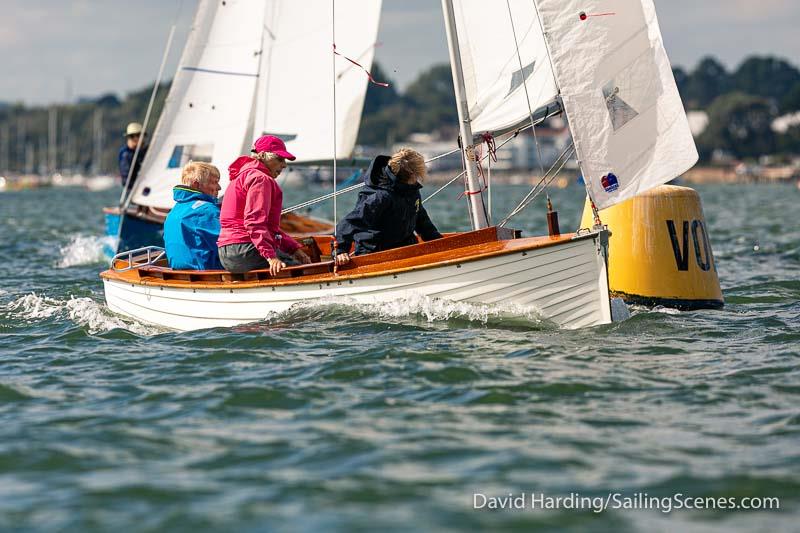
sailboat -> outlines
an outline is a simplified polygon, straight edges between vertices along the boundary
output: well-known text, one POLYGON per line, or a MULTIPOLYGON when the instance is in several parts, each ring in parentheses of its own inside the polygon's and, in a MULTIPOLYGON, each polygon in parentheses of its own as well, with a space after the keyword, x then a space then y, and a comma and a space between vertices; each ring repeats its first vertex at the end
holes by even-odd
MULTIPOLYGON (((455 301, 536 309, 541 317, 568 329, 609 323, 612 319, 608 285, 607 256, 609 234, 595 213, 595 225, 573 234, 523 237, 520 231, 493 225, 477 170, 476 147, 483 135, 514 132, 555 111, 563 111, 570 124, 576 152, 590 198, 597 209, 611 206, 675 178, 696 163, 697 154, 663 44, 652 0, 621 0, 589 3, 593 6, 613 6, 613 10, 585 11, 586 3, 569 0, 508 0, 489 4, 475 0, 442 0, 466 171, 465 197, 473 230, 393 250, 355 257, 350 264, 337 268, 330 259, 330 235, 316 235, 303 242, 314 263, 288 268, 273 278, 266 270, 237 274, 220 271, 178 271, 167 268, 161 250, 148 249, 117 256, 102 277, 109 309, 143 321, 178 330, 234 325, 261 320, 296 304, 335 296, 371 303, 418 296, 455 301)), ((320 66, 318 75, 336 76, 330 67, 320 66)))
MULTIPOLYGON (((228 182, 226 167, 241 154, 248 153, 254 140, 266 133, 284 139, 288 149, 299 156, 298 165, 332 160, 330 145, 334 130, 339 141, 335 158, 346 161, 351 160, 360 122, 368 80, 352 63, 340 64, 336 76, 338 118, 335 125, 328 119, 333 105, 329 79, 318 74, 330 65, 330 3, 320 0, 297 2, 287 1, 241 0, 224 2, 200 0, 171 88, 134 188, 121 201, 121 208, 106 208, 107 231, 120 238, 119 251, 163 242, 161 234, 165 217, 173 204, 172 187, 180 183, 180 170, 189 161, 211 162, 221 170, 223 194, 228 182)), ((381 2, 337 1, 340 50, 347 51, 367 69, 372 62, 378 29, 381 2)), ((300 236, 333 230, 329 222, 288 212, 282 219, 282 227, 291 234, 300 236)))

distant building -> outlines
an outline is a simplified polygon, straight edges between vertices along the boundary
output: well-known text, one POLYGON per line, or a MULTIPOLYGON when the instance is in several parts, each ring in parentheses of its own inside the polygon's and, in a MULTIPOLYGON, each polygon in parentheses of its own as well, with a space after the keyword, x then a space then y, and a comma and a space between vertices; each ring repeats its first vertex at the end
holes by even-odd
POLYGON ((785 134, 791 127, 800 126, 800 112, 793 113, 784 115, 774 120, 771 127, 773 131, 780 134, 785 134))
POLYGON ((709 115, 704 111, 690 111, 686 113, 689 124, 690 130, 695 138, 700 136, 708 126, 709 122, 709 115))

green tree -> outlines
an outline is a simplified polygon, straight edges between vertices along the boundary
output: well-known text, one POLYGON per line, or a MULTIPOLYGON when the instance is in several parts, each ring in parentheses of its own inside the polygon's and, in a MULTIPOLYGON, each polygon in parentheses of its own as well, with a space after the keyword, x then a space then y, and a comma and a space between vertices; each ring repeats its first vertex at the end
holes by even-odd
POLYGON ((722 149, 740 158, 755 157, 773 153, 776 147, 776 137, 771 127, 776 114, 773 105, 766 99, 737 92, 724 95, 716 99, 708 109, 709 125, 698 140, 698 147, 704 158, 708 158, 715 149, 722 149))
POLYGON ((777 141, 778 145, 778 149, 781 153, 785 154, 800 155, 800 125, 790 127, 784 134, 779 135, 777 141))
POLYGON ((377 85, 369 82, 366 93, 364 107, 362 117, 367 117, 379 111, 383 108, 396 104, 400 99, 395 82, 388 77, 379 64, 376 61, 373 65, 371 73, 374 79, 379 82, 388 83, 388 87, 377 85))
POLYGON ((673 67, 673 74, 678 89, 681 96, 684 100, 684 105, 686 105, 686 94, 687 86, 689 79, 689 75, 683 68, 679 67, 673 67))
POLYGON ((696 68, 685 82, 682 95, 688 109, 705 109, 715 98, 730 91, 731 84, 730 77, 724 66, 713 57, 707 56, 701 60, 696 68))
POLYGON ((768 98, 779 101, 796 85, 800 82, 800 71, 784 60, 773 57, 750 57, 743 62, 732 76, 734 89, 747 94, 768 98))
POLYGON ((408 118, 416 123, 411 131, 430 131, 457 126, 458 122, 451 67, 443 64, 435 66, 424 72, 409 86, 404 96, 408 107, 415 111, 408 118))
POLYGON ((780 106, 781 112, 788 113, 800 111, 800 81, 793 86, 793 87, 781 100, 780 106))

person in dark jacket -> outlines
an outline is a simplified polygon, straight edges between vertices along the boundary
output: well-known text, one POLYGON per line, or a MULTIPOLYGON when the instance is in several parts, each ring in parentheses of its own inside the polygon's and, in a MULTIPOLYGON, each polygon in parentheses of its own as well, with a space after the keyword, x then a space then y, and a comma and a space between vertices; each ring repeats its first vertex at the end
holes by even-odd
POLYGON ((207 163, 197 162, 190 162, 183 169, 181 179, 182 185, 173 187, 173 197, 176 203, 169 213, 164 224, 164 236, 165 248, 170 267, 174 269, 209 270, 218 270, 223 268, 219 258, 216 244, 220 231, 220 209, 217 198, 220 188, 220 173, 216 167, 207 163))
POLYGON ((123 187, 126 187, 129 191, 133 187, 147 151, 147 146, 143 145, 140 147, 133 173, 130 172, 136 148, 142 141, 142 125, 138 123, 132 122, 127 125, 125 137, 125 144, 119 149, 118 158, 119 171, 123 187), (128 179, 130 174, 130 181, 128 179))
POLYGON ((348 263, 351 246, 355 243, 354 255, 358 255, 387 250, 418 243, 415 233, 426 241, 443 237, 430 219, 422 203, 420 192, 421 182, 426 175, 424 159, 420 153, 408 148, 403 148, 391 156, 382 155, 375 158, 365 175, 365 186, 359 194, 356 207, 338 223, 336 231, 337 264, 348 263))

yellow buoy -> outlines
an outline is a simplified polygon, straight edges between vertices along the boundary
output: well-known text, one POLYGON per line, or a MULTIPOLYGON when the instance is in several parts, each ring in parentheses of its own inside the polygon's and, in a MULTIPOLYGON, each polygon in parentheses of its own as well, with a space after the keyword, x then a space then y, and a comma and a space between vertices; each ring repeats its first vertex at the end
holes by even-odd
MULTIPOLYGON (((721 308, 724 303, 710 241, 699 197, 695 190, 685 187, 663 185, 600 212, 602 223, 607 225, 612 233, 609 246, 609 286, 612 293, 630 303, 649 305, 661 305, 682 309, 721 308)), ((594 217, 587 199, 580 228, 592 227, 594 217)))

